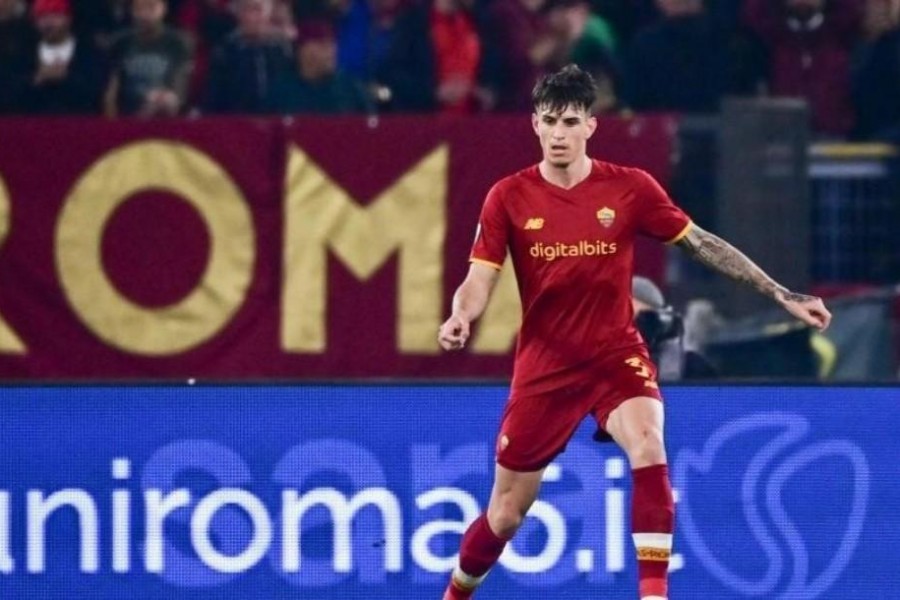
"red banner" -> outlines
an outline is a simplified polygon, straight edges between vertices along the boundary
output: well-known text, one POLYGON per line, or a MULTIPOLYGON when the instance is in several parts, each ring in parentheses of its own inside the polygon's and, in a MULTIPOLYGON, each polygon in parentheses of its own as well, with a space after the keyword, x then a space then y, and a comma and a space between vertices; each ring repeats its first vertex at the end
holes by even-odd
MULTIPOLYGON (((511 269, 507 269, 466 353, 440 355, 435 333, 467 268, 466 259, 483 197, 493 181, 539 160, 539 148, 526 117, 455 118, 393 117, 374 122, 359 118, 278 120, 212 119, 192 121, 0 120, 0 376, 8 379, 201 378, 508 377, 519 312, 511 269)), ((673 121, 661 117, 602 121, 589 149, 592 156, 645 168, 663 182, 668 181, 673 121)), ((663 248, 649 242, 638 249, 637 271, 659 278, 663 267, 663 248)))

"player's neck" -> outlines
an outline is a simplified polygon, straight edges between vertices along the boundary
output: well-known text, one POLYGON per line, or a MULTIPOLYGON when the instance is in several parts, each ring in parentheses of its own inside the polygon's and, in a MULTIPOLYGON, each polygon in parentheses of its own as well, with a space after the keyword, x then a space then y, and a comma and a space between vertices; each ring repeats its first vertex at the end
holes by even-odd
POLYGON ((564 167, 557 167, 544 160, 538 165, 540 174, 544 180, 553 185, 565 189, 571 189, 586 179, 590 174, 592 170, 592 162, 590 158, 585 155, 564 167))

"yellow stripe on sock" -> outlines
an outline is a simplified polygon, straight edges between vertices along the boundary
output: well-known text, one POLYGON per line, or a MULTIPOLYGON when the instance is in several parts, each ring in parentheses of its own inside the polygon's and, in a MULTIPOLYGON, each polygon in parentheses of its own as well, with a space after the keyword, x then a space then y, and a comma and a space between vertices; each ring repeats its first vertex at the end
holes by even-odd
POLYGON ((663 548, 649 547, 637 547, 637 560, 666 562, 670 560, 671 555, 671 551, 663 548))

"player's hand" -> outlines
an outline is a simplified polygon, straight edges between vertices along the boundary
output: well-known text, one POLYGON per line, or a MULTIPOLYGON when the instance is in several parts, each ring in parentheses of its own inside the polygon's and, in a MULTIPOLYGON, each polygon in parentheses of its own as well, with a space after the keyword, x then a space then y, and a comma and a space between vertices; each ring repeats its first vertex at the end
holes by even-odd
POLYGON ((781 304, 787 311, 805 323, 822 331, 826 329, 830 323, 832 317, 831 313, 827 310, 821 298, 817 297, 785 291, 779 298, 781 304))
POLYGON ((439 330, 438 339, 440 346, 445 350, 460 350, 464 348, 470 334, 470 326, 469 322, 453 314, 449 319, 442 324, 439 330))

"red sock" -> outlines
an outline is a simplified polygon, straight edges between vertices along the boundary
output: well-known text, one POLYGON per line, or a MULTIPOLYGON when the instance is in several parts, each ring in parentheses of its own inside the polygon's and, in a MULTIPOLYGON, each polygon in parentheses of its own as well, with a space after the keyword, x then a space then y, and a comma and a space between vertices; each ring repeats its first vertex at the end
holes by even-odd
POLYGON ((633 483, 632 506, 632 531, 638 559, 639 582, 640 598, 651 596, 667 597, 667 574, 672 545, 672 536, 674 524, 674 506, 667 465, 662 464, 632 470, 633 483))
POLYGON ((483 577, 498 560, 508 540, 497 536, 490 528, 486 517, 483 513, 469 526, 463 537, 460 547, 459 567, 455 570, 445 597, 455 600, 463 600, 469 598, 483 577))

